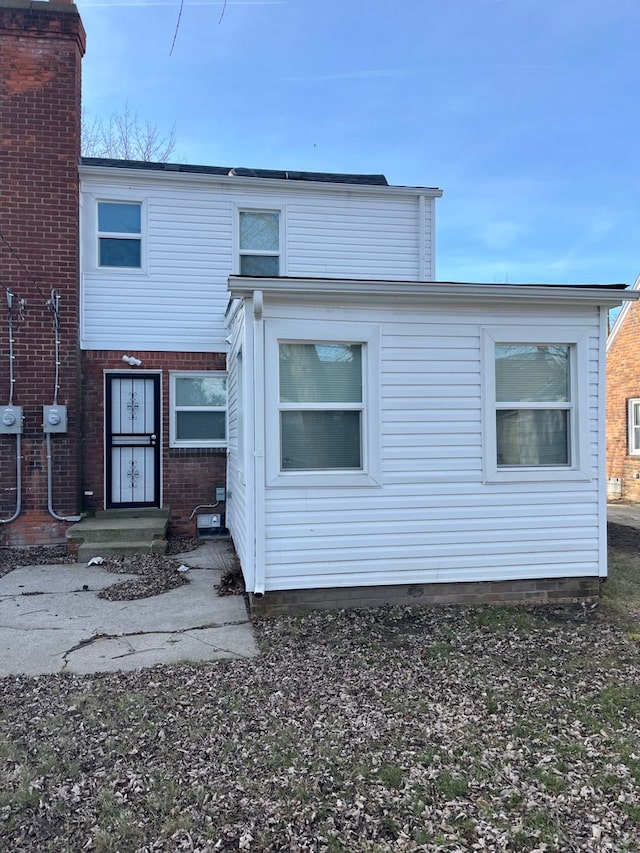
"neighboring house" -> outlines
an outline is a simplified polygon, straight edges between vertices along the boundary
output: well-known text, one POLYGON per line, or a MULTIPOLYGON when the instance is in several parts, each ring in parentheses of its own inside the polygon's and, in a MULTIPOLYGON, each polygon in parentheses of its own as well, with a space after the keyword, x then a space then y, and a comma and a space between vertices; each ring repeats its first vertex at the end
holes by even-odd
POLYGON ((379 601, 556 600, 593 595, 606 571, 606 534, 603 377, 607 310, 625 297, 617 287, 565 287, 434 282, 434 205, 439 189, 389 186, 383 176, 321 174, 79 159, 80 67, 85 37, 74 5, 7 0, 0 7, 0 85, 3 162, 7 165, 0 211, 0 264, 7 295, 7 334, 0 347, 0 363, 12 365, 0 392, 8 395, 0 416, 0 531, 6 544, 61 541, 69 521, 85 511, 169 506, 172 533, 195 533, 198 514, 215 503, 233 537, 253 605, 273 610, 293 604, 339 605, 379 601))
MULTIPOLYGON (((640 316, 637 302, 627 302, 620 311, 611 329, 607 343, 607 388, 606 421, 607 471, 608 496, 612 499, 621 499, 640 502, 640 365, 638 356, 640 349, 640 316)), ((640 292, 640 276, 633 286, 633 291, 640 292)))

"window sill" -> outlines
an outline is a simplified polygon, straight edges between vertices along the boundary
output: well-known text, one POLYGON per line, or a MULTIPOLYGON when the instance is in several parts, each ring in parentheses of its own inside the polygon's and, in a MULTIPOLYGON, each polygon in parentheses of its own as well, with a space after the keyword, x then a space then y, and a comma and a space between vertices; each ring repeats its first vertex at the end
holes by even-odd
POLYGON ((484 484, 547 482, 588 482, 593 479, 588 473, 580 469, 570 468, 556 468, 551 467, 547 468, 500 469, 490 472, 485 472, 484 484))
POLYGON ((382 485, 380 480, 374 476, 365 472, 329 471, 314 472, 306 471, 297 472, 279 472, 267 482, 267 486, 291 488, 302 487, 334 487, 338 488, 351 487, 378 487, 382 485))
POLYGON ((169 448, 172 450, 226 450, 228 446, 227 443, 182 443, 170 443, 169 448))
POLYGON ((268 487, 294 489, 298 487, 305 488, 309 487, 328 488, 361 487, 380 487, 382 483, 370 474, 366 474, 360 471, 351 473, 340 471, 333 473, 326 471, 313 472, 309 471, 291 472, 277 474, 266 483, 268 487))

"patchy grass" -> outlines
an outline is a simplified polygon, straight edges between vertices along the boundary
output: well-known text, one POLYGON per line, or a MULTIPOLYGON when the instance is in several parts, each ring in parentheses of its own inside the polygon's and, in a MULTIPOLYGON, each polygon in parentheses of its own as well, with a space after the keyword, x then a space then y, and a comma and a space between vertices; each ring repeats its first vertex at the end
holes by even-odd
POLYGON ((430 610, 387 608, 268 620, 257 626, 263 656, 253 660, 174 666, 88 677, 65 675, 0 679, 0 849, 23 851, 257 851, 511 851, 638 851, 640 847, 640 652, 631 627, 638 585, 623 553, 612 553, 613 576, 604 605, 591 612, 579 607, 519 608, 447 607, 430 610), (625 565, 624 580, 617 575, 618 556, 625 565))
POLYGON ((608 528, 609 550, 609 576, 603 587, 603 603, 613 612, 627 622, 628 629, 640 641, 640 531, 628 526, 609 523, 608 528))

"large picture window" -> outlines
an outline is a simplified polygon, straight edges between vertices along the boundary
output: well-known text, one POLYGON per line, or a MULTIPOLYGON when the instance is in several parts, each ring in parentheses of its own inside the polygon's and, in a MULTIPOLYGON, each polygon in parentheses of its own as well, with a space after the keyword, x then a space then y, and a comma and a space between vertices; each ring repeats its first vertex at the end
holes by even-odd
POLYGON ((280 449, 282 470, 362 470, 362 430, 363 410, 362 345, 346 343, 309 343, 287 342, 279 345, 280 449))
POLYGON ((280 252, 280 211, 252 210, 239 210, 239 271, 241 275, 252 276, 277 276, 281 275, 280 252))
POLYGON ((511 327, 507 330, 485 329, 483 334, 484 452, 485 481, 490 482, 508 482, 521 480, 584 479, 590 477, 588 430, 588 394, 587 333, 580 330, 519 329, 511 327))
POLYGON ((103 267, 142 268, 142 207, 140 203, 113 201, 99 201, 98 206, 98 266, 103 267))
POLYGON ((213 372, 199 372, 197 373, 171 373, 171 418, 170 441, 172 447, 221 447, 227 444, 227 394, 225 374, 213 372))

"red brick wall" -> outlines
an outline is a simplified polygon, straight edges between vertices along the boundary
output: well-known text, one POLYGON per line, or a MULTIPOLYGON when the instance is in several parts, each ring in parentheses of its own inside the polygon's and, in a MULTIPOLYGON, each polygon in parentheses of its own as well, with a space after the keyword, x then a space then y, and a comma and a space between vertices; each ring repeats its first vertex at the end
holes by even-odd
MULTIPOLYGON (((144 375, 144 370, 161 371, 162 405, 162 454, 163 504, 171 509, 170 535, 195 535, 195 521, 188 521, 192 510, 199 504, 213 503, 216 486, 226 486, 226 448, 169 448, 169 371, 226 370, 226 358, 224 353, 136 352, 132 354, 143 362, 140 368, 128 368, 122 361, 122 351, 84 351, 83 356, 82 385, 83 407, 83 482, 84 508, 89 511, 104 508, 104 371, 130 372, 144 375)), ((224 513, 225 507, 223 503, 214 511, 224 513)))
POLYGON ((640 501, 640 456, 629 456, 628 451, 627 412, 629 399, 640 398, 640 315, 637 303, 633 303, 611 345, 607 357, 607 400, 606 423, 607 458, 607 477, 622 478, 622 497, 627 500, 640 501))
MULTIPOLYGON (((79 508, 79 391, 78 308, 79 267, 78 258, 78 161, 80 150, 80 103, 81 63, 86 37, 76 9, 72 4, 6 0, 0 8, 0 160, 2 167, 0 192, 0 404, 8 403, 9 385, 6 287, 26 301, 25 320, 15 336, 15 369, 14 404, 24 406, 22 516, 12 524, 0 526, 0 540, 7 544, 63 541, 65 525, 55 521, 47 512, 47 466, 41 407, 52 402, 54 391, 54 337, 51 312, 45 307, 52 288, 60 292, 61 324, 60 392, 58 402, 69 406, 69 432, 53 438, 53 509, 60 515, 74 514, 79 508)), ((15 504, 15 436, 0 436, 0 518, 11 517, 15 504)))

